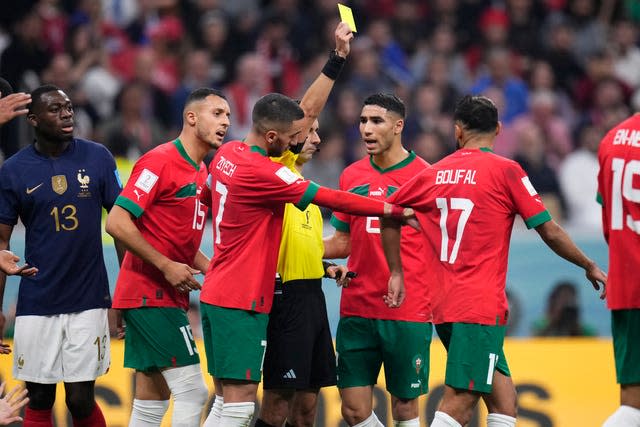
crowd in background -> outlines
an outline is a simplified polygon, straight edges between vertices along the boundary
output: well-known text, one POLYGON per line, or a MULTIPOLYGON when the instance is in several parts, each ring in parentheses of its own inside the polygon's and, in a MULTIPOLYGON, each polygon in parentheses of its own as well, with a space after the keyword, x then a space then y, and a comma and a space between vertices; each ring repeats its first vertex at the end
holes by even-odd
MULTIPOLYGON (((605 131, 640 107, 640 53, 638 34, 640 3, 631 0, 357 0, 344 3, 352 6, 358 30, 347 65, 321 118, 322 148, 305 172, 307 177, 334 188, 342 168, 365 154, 358 130, 361 103, 366 95, 376 92, 396 92, 408 105, 403 142, 429 162, 435 162, 453 150, 451 111, 458 96, 471 92, 489 96, 499 107, 503 127, 494 150, 521 163, 553 214, 571 229, 600 230, 600 207, 595 203, 598 144, 605 131)), ((76 136, 101 141, 115 156, 133 159, 176 134, 181 127, 183 101, 194 88, 208 86, 223 89, 232 109, 232 124, 227 139, 243 138, 248 130, 253 103, 264 94, 275 91, 298 98, 321 69, 333 44, 333 30, 339 18, 335 0, 22 0, 0 4, 0 73, 16 90, 29 91, 43 83, 54 83, 70 95, 76 110, 76 136)), ((24 119, 18 119, 2 142, 2 152, 6 158, 31 141, 24 119)))

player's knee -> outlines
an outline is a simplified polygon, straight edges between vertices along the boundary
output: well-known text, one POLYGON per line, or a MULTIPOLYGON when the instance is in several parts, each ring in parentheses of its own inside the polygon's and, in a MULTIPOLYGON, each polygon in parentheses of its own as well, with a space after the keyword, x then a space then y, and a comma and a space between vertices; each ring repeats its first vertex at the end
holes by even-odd
POLYGON ((341 412, 344 419, 349 425, 354 425, 359 423, 368 418, 371 414, 371 409, 364 406, 367 406, 357 402, 347 401, 343 400, 341 407, 341 412))
POLYGON ((398 398, 394 397, 392 400, 392 414, 394 420, 411 420, 419 416, 418 409, 418 399, 412 399, 398 398))
POLYGON ((40 384, 27 382, 26 387, 28 391, 29 401, 29 407, 35 410, 44 410, 51 409, 54 405, 56 394, 56 384, 40 384))
POLYGON ((316 405, 306 407, 296 407, 291 417, 293 419, 289 420, 291 424, 297 427, 310 427, 315 424, 316 412, 316 405))
POLYGON ((202 410, 208 398, 208 391, 201 373, 200 365, 196 364, 177 368, 169 369, 162 372, 168 386, 174 398, 174 420, 185 420, 179 424, 174 423, 173 425, 195 425, 199 422, 202 410))
POLYGON ((268 425, 279 426, 283 425, 289 410, 289 404, 293 394, 293 390, 268 390, 263 393, 262 405, 261 403, 259 418, 268 425))
POLYGON ((80 393, 67 393, 65 398, 67 407, 74 418, 79 419, 86 418, 90 416, 93 410, 96 403, 93 394, 89 395, 80 393))

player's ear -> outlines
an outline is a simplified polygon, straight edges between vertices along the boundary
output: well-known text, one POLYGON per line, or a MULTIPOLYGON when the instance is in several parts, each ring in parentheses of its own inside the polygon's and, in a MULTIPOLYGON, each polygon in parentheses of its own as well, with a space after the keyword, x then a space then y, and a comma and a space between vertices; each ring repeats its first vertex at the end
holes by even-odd
POLYGON ((396 135, 401 134, 404 127, 404 119, 398 119, 400 120, 396 120, 394 127, 394 134, 396 135))
POLYGON ((502 129, 502 124, 499 120, 496 128, 495 133, 496 136, 499 135, 502 129))
POLYGON ((31 112, 32 113, 28 113, 28 114, 26 117, 29 124, 34 127, 37 127, 37 123, 38 123, 36 114, 31 112))
POLYGON ((461 126, 457 123, 455 123, 454 128, 454 134, 456 141, 460 140, 462 136, 463 130, 461 126))
POLYGON ((197 118, 197 116, 195 112, 191 110, 187 110, 185 113, 185 121, 191 126, 195 126, 197 118))
POLYGON ((272 144, 276 142, 278 138, 278 132, 274 130, 270 130, 265 133, 265 138, 268 144, 272 144))

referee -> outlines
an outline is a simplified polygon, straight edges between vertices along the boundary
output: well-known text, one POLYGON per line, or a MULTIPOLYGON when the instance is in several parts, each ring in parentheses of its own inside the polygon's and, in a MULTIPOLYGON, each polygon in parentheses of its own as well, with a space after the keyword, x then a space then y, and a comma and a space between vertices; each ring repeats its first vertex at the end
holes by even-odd
MULTIPOLYGON (((322 286, 322 277, 335 278, 338 271, 340 278, 337 284, 346 285, 349 280, 346 267, 323 262, 324 247, 322 238, 323 222, 319 207, 311 203, 303 212, 291 204, 286 204, 278 261, 274 300, 267 329, 267 345, 263 369, 263 396, 260 414, 255 427, 281 426, 286 422, 285 426, 313 426, 315 418, 319 388, 336 385, 336 361, 322 286)), ((314 84, 320 93, 325 93, 319 113, 349 52, 349 41, 353 37, 346 24, 340 23, 336 30, 336 50, 332 52, 322 74, 314 84)), ((302 133, 308 133, 299 153, 288 151, 282 156, 273 160, 281 163, 300 176, 303 164, 311 159, 320 141, 318 133, 319 122, 315 118, 310 129, 304 129, 302 133)), ((309 116, 304 97, 301 106, 309 116)))

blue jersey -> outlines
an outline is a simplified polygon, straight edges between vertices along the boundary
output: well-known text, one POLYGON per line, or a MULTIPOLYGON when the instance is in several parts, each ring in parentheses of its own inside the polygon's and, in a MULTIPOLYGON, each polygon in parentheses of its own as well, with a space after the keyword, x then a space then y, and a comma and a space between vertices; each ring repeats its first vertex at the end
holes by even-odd
POLYGON ((103 207, 109 210, 120 192, 121 186, 113 157, 105 147, 96 143, 80 139, 74 139, 60 157, 51 158, 41 155, 32 145, 23 149, 6 161, 0 170, 0 223, 14 226, 19 218, 26 228, 25 262, 38 268, 39 272, 35 276, 21 278, 16 315, 47 315, 77 312, 90 309, 110 307, 111 301, 107 275, 104 263, 101 236, 101 216, 103 207))

